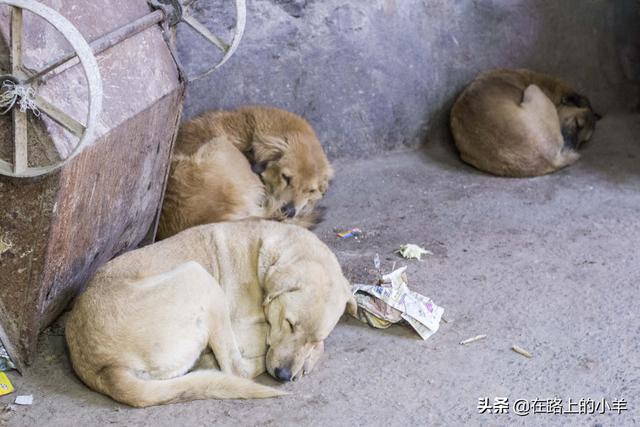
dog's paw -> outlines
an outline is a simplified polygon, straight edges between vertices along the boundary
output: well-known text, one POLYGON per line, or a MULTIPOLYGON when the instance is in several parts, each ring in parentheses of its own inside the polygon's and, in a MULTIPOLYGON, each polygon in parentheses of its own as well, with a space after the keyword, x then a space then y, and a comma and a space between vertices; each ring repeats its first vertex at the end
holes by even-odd
POLYGON ((255 369, 254 368, 254 363, 251 362, 251 360, 240 357, 240 358, 235 359, 232 365, 232 373, 237 376, 244 378, 253 378, 255 369))
POLYGON ((321 342, 315 346, 312 350, 307 358, 304 362, 302 371, 303 375, 308 375, 315 367, 324 353, 324 342, 321 342))

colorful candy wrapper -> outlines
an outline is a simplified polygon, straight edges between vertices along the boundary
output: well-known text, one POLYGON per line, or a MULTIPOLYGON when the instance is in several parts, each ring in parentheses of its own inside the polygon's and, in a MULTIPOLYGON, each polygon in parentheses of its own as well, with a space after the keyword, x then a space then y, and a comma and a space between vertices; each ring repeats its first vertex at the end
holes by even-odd
POLYGON ((362 235, 362 230, 358 228, 352 228, 352 229, 344 231, 344 232, 337 233, 337 236, 343 239, 347 239, 351 237, 357 237, 362 235))

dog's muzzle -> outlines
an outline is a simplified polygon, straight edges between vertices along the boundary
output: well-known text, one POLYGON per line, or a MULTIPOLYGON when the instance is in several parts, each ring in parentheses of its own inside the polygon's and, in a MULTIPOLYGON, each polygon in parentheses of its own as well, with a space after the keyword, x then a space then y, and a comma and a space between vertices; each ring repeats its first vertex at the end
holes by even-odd
POLYGON ((290 368, 281 368, 277 367, 279 368, 275 368, 274 372, 277 379, 284 382, 291 381, 292 377, 290 368))
POLYGON ((281 212, 287 217, 289 218, 293 218, 296 214, 296 210, 294 205, 291 201, 281 208, 281 212))

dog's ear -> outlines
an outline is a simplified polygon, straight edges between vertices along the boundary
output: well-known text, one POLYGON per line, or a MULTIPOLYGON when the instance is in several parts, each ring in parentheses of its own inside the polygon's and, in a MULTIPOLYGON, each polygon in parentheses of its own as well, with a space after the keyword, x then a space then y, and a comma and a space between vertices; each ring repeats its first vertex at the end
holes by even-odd
POLYGON ((345 289, 347 297, 345 312, 353 317, 357 317, 357 310, 358 306, 354 295, 352 291, 352 287, 350 282, 345 278, 344 281, 345 289))
POLYGON ((346 313, 352 316, 353 317, 357 317, 357 307, 358 309, 357 303, 353 294, 350 294, 350 296, 346 304, 346 313))
POLYGON ((329 185, 331 181, 334 177, 334 169, 329 165, 327 170, 324 176, 320 182, 319 185, 319 189, 322 195, 324 195, 327 191, 329 187, 329 185))
POLYGON ((286 137, 281 137, 261 135, 254 137, 253 146, 253 155, 254 165, 262 171, 255 173, 262 173, 267 168, 269 163, 280 160, 283 156, 288 146, 286 137))
POLYGON ((263 306, 267 305, 277 298, 283 294, 288 292, 292 292, 296 291, 300 289, 300 287, 296 285, 291 285, 284 284, 280 285, 276 285, 273 289, 267 290, 263 303, 263 306))
POLYGON ((285 293, 299 290, 300 288, 299 284, 291 280, 291 278, 286 274, 280 273, 280 269, 276 268, 274 263, 269 268, 266 274, 264 284, 264 290, 265 296, 263 302, 264 307, 280 296, 285 293))
POLYGON ((327 170, 327 174, 326 176, 328 181, 331 181, 334 177, 335 173, 333 167, 330 165, 329 165, 327 170))

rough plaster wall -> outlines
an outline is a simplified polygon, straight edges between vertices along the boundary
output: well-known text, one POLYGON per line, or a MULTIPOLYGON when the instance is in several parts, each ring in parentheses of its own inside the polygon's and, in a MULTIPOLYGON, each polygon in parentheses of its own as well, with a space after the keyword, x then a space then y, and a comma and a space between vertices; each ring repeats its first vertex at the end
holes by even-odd
POLYGON ((640 110, 640 5, 640 0, 622 0, 616 5, 614 26, 615 25, 616 42, 623 74, 626 79, 631 83, 630 91, 627 95, 629 99, 629 104, 633 106, 634 110, 640 110))
MULTIPOLYGON (((383 150, 415 145, 446 128, 446 115, 455 96, 465 84, 480 71, 495 67, 526 67, 555 74, 570 81, 592 98, 595 106, 604 112, 638 106, 636 73, 640 64, 637 39, 638 0, 357 0, 346 2, 335 0, 253 0, 249 2, 247 33, 239 51, 221 70, 189 86, 186 107, 186 119, 210 108, 229 108, 252 103, 274 104, 301 114, 313 123, 330 156, 367 156, 383 150)), ((198 2, 195 15, 217 32, 233 27, 232 1, 198 2)), ((210 62, 211 54, 196 36, 183 28, 180 32, 180 50, 188 70, 195 71, 210 62)))

